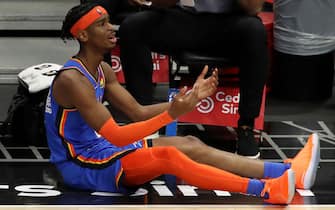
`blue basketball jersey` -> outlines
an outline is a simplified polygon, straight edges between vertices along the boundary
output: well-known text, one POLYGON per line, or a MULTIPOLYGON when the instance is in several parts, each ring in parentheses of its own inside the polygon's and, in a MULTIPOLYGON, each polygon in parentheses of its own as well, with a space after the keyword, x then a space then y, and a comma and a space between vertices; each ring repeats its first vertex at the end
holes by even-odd
MULTIPOLYGON (((122 176, 122 168, 119 159, 120 158, 138 148, 146 147, 146 141, 138 141, 132 144, 122 147, 118 147, 112 144, 107 140, 99 135, 95 130, 88 125, 75 108, 71 109, 65 108, 59 105, 54 98, 51 85, 47 99, 45 111, 45 124, 49 148, 51 153, 50 156, 50 161, 55 164, 60 171, 66 184, 81 189, 96 190, 117 192, 124 191, 119 187, 119 182, 122 176)), ((97 80, 91 75, 82 62, 79 59, 73 58, 66 62, 60 71, 64 71, 68 69, 73 69, 77 70, 87 78, 95 89, 96 100, 101 102, 104 94, 105 78, 101 65, 97 68, 98 74, 97 80)))

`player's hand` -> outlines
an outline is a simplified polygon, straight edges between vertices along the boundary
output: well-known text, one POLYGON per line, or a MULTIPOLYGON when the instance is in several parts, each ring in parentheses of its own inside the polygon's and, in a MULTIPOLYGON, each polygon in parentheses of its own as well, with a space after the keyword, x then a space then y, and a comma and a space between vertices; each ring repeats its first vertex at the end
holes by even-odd
POLYGON ((244 11, 250 15, 257 15, 262 9, 264 2, 264 0, 238 0, 239 3, 241 7, 244 11))
POLYGON ((168 110, 169 115, 174 119, 193 110, 200 100, 199 95, 199 87, 195 85, 191 91, 187 91, 187 87, 180 89, 179 93, 174 97, 168 110))
POLYGON ((218 70, 216 67, 213 71, 210 77, 209 77, 205 79, 205 77, 208 71, 208 66, 206 65, 203 69, 201 73, 194 84, 195 87, 196 85, 199 89, 198 94, 198 96, 200 100, 212 95, 216 90, 219 83, 218 80, 218 70))

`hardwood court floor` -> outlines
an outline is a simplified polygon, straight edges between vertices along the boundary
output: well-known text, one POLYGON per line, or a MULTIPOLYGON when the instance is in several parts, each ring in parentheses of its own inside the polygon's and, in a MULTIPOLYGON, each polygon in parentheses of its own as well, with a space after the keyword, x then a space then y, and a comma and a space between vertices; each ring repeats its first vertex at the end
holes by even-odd
MULTIPOLYGON (((318 132, 320 136, 321 152, 321 159, 315 185, 311 190, 303 191, 296 191, 292 204, 285 206, 275 206, 264 204, 262 199, 224 191, 212 191, 197 189, 172 176, 163 176, 145 185, 135 194, 128 196, 112 193, 79 191, 68 188, 56 182, 49 171, 50 165, 48 161, 49 151, 47 147, 24 146, 16 145, 8 139, 0 139, 0 209, 21 210, 68 209, 78 210, 137 209, 152 209, 163 210, 167 209, 180 210, 196 209, 205 210, 229 209, 234 210, 261 209, 335 209, 335 123, 319 121, 315 122, 296 122, 285 121, 281 122, 266 122, 264 132, 257 135, 262 137, 261 152, 261 158, 265 160, 279 162, 287 158, 293 157, 303 146, 309 134, 313 132, 318 132)), ((234 151, 235 140, 236 136, 232 130, 222 127, 182 124, 177 127, 180 135, 187 135, 191 134, 199 137, 208 144, 225 150, 234 151)))

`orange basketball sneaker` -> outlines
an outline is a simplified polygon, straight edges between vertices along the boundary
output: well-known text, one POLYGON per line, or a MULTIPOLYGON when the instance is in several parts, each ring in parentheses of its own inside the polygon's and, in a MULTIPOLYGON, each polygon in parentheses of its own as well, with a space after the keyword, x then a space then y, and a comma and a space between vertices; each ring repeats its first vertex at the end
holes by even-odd
POLYGON ((289 204, 292 200, 295 193, 295 175, 293 170, 292 169, 288 169, 283 175, 277 178, 263 180, 265 184, 264 188, 261 194, 261 197, 265 198, 265 202, 273 204, 289 204))
POLYGON ((292 159, 288 159, 283 162, 287 163, 291 163, 291 169, 293 169, 296 175, 296 188, 303 189, 309 189, 313 186, 316 176, 316 174, 318 166, 320 159, 320 145, 319 138, 318 134, 314 133, 309 136, 309 137, 307 142, 302 150, 292 159))

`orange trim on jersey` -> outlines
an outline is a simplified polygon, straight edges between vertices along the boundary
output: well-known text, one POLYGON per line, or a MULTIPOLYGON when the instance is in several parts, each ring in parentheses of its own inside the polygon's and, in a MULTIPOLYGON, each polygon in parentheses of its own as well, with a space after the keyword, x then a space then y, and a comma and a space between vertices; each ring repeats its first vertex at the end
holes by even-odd
MULTIPOLYGON (((63 71, 64 70, 76 70, 80 73, 85 76, 84 74, 81 70, 81 69, 76 66, 69 66, 65 68, 60 69, 63 71)), ((85 71, 87 71, 86 68, 85 71)), ((90 74, 89 76, 91 76, 90 74)))
POLYGON ((65 123, 67 118, 68 112, 64 110, 63 110, 60 122, 59 130, 59 134, 64 138, 65 134, 64 127, 65 129, 65 123))
MULTIPOLYGON (((78 62, 88 74, 96 83, 98 83, 94 76, 90 73, 84 64, 81 60, 76 58, 72 58, 71 60, 74 60, 78 62)), ((76 70, 77 69, 81 72, 79 68, 77 66, 76 70)))
POLYGON ((76 111, 76 109, 71 109, 67 110, 63 110, 62 112, 61 121, 60 119, 59 133, 60 135, 63 139, 67 146, 69 152, 72 158, 73 156, 73 159, 76 155, 75 149, 74 149, 73 145, 65 140, 65 124, 67 119, 68 113, 69 112, 76 111))
POLYGON ((69 112, 76 111, 76 109, 72 109, 66 110, 63 109, 60 121, 59 129, 59 133, 63 140, 66 145, 68 151, 71 157, 78 160, 83 163, 91 164, 96 165, 101 165, 107 163, 112 160, 133 149, 129 149, 114 153, 114 154, 103 159, 98 159, 85 157, 81 155, 78 155, 78 157, 74 147, 70 142, 66 141, 65 136, 65 126, 67 118, 69 112))
POLYGON ((119 183, 123 173, 124 173, 122 166, 116 177, 116 178, 115 182, 116 180, 115 184, 116 182, 116 187, 119 188, 119 183))
POLYGON ((98 164, 98 165, 107 163, 108 162, 116 157, 121 155, 126 152, 130 150, 134 150, 132 149, 127 149, 129 150, 125 150, 115 153, 112 155, 106 158, 102 159, 88 158, 81 155, 80 154, 77 158, 80 162, 92 164, 98 164))
POLYGON ((68 148, 68 152, 69 151, 72 158, 75 158, 76 157, 76 153, 74 147, 71 143, 67 142, 66 143, 68 148))
POLYGON ((105 77, 102 66, 100 64, 98 68, 99 70, 99 80, 98 78, 99 82, 100 87, 104 88, 105 86, 105 77))
POLYGON ((71 34, 75 37, 77 37, 78 33, 80 30, 84 30, 88 27, 95 21, 103 15, 106 14, 108 14, 106 10, 102 7, 101 6, 97 6, 93 8, 87 13, 83 16, 72 26, 70 30, 71 34))

